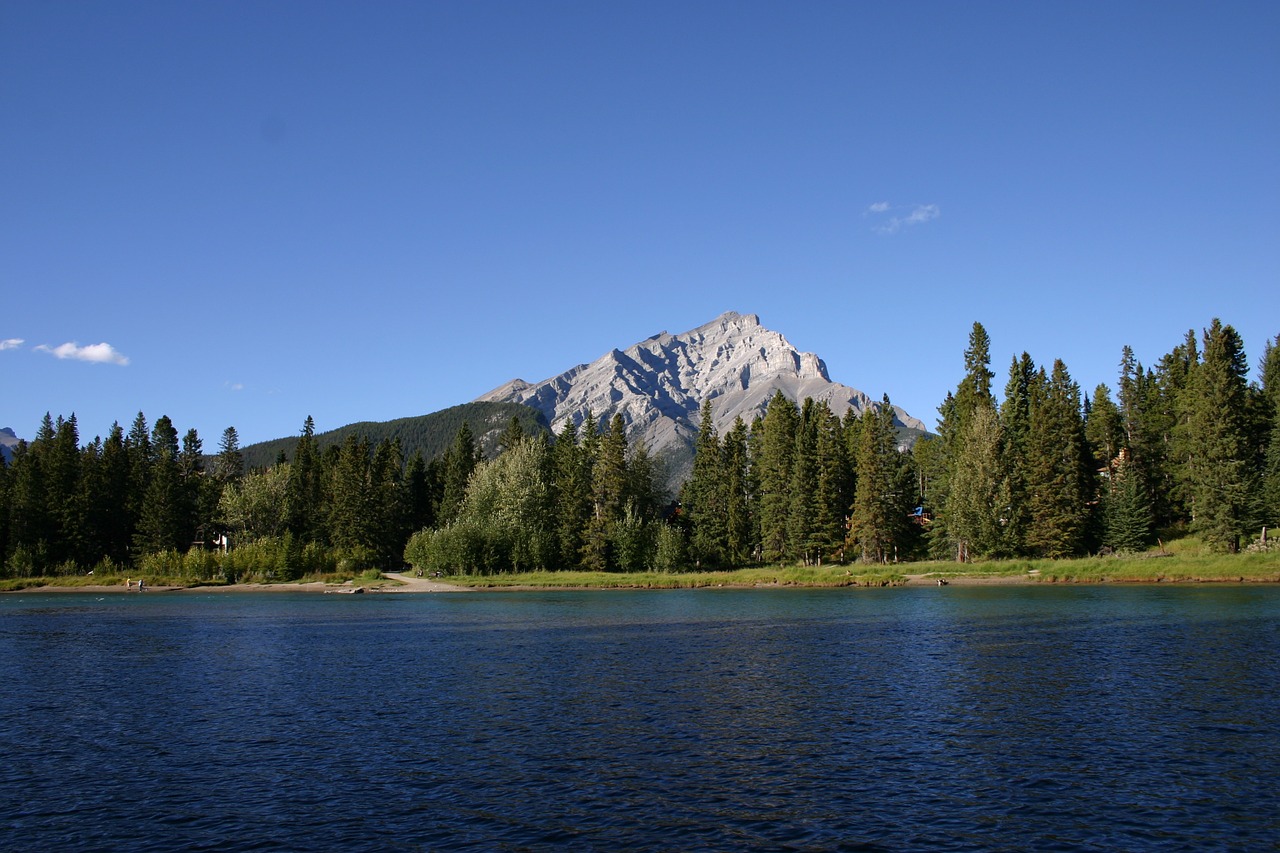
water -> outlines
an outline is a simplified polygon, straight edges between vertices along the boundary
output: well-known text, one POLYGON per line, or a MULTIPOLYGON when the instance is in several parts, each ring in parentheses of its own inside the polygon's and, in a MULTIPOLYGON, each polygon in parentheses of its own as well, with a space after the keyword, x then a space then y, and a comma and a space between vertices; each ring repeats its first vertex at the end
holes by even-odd
POLYGON ((944 588, 329 596, 298 594, 9 595, 0 604, 0 849, 65 850, 1118 850, 1280 849, 1275 792, 1280 772, 1280 587, 955 587, 944 588))

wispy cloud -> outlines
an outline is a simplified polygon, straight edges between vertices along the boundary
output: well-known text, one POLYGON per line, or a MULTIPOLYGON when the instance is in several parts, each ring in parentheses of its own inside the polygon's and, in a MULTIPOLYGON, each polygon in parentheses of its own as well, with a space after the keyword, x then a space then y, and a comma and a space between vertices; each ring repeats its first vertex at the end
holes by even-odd
POLYGON ((11 338, 12 339, 0 340, 0 351, 3 351, 20 347, 25 342, 23 339, 11 338))
POLYGON ((919 204, 912 206, 893 206, 886 202, 877 202, 867 207, 867 214, 876 215, 881 219, 873 228, 879 234, 887 235, 896 233, 904 228, 923 224, 939 217, 941 212, 937 204, 919 204), (892 214, 885 219, 883 214, 892 214))
POLYGON ((238 392, 244 390, 244 384, 239 382, 224 381, 224 387, 233 392, 238 392))
POLYGON ((123 365, 129 364, 129 358, 118 351, 106 342, 83 346, 70 342, 55 347, 40 345, 36 346, 35 350, 49 353, 60 359, 69 359, 95 363, 101 363, 123 365))

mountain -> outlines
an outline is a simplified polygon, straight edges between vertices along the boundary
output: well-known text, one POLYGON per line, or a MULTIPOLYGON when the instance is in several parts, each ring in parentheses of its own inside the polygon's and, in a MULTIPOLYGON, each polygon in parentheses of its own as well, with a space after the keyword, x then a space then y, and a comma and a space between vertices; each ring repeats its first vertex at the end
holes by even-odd
MULTIPOLYGON (((798 352, 781 334, 763 327, 757 315, 729 312, 696 329, 675 336, 664 332, 621 351, 615 349, 590 364, 577 366, 557 376, 532 384, 517 378, 480 397, 477 402, 517 402, 537 409, 558 433, 568 419, 580 424, 590 410, 602 424, 620 412, 632 439, 643 438, 653 455, 667 457, 671 482, 676 482, 688 467, 697 435, 702 401, 711 399, 716 429, 724 436, 739 415, 748 424, 764 412, 770 399, 779 390, 792 401, 825 400, 837 415, 880 405, 859 390, 831 381, 825 363, 815 354, 798 352)), ((895 423, 905 444, 926 431, 924 423, 894 406, 895 423)))
MULTIPOLYGON (((359 422, 316 434, 317 444, 322 452, 329 447, 342 444, 350 433, 366 438, 375 446, 385 439, 399 439, 406 460, 419 450, 428 461, 443 453, 451 445, 463 423, 467 424, 487 455, 493 453, 498 438, 515 416, 520 420, 527 434, 549 430, 549 424, 540 414, 520 405, 500 403, 471 403, 456 406, 427 415, 403 418, 385 422, 359 422)), ((296 436, 266 441, 241 448, 247 469, 264 468, 272 464, 281 453, 291 459, 299 440, 296 436)))
POLYGON ((0 428, 0 455, 7 464, 11 461, 14 449, 20 441, 13 429, 8 427, 0 428))

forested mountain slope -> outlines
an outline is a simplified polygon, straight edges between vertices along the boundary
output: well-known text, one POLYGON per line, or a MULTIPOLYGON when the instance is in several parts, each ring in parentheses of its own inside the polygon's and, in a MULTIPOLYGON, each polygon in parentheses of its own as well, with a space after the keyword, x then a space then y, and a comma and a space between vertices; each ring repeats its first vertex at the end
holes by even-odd
MULTIPOLYGON (((512 403, 477 402, 458 405, 430 414, 381 422, 357 422, 315 435, 319 450, 341 445, 348 435, 353 434, 369 440, 370 444, 376 445, 384 440, 400 439, 404 458, 408 459, 420 450, 425 460, 430 460, 442 454, 454 440, 461 426, 466 423, 486 454, 492 450, 497 437, 510 423, 513 417, 519 419, 528 434, 549 430, 548 422, 538 411, 526 406, 512 403)), ((299 437, 295 436, 253 444, 242 449, 246 468, 262 468, 274 463, 281 453, 291 459, 299 437)))

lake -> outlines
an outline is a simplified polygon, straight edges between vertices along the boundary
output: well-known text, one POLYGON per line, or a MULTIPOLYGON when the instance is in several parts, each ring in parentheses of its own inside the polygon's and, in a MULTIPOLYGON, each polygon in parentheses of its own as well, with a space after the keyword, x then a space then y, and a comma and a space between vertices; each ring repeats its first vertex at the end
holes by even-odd
POLYGON ((140 595, 0 595, 0 850, 62 850, 1255 850, 1280 848, 1280 587, 1150 585, 781 590, 522 592, 374 595, 148 593, 140 595))

